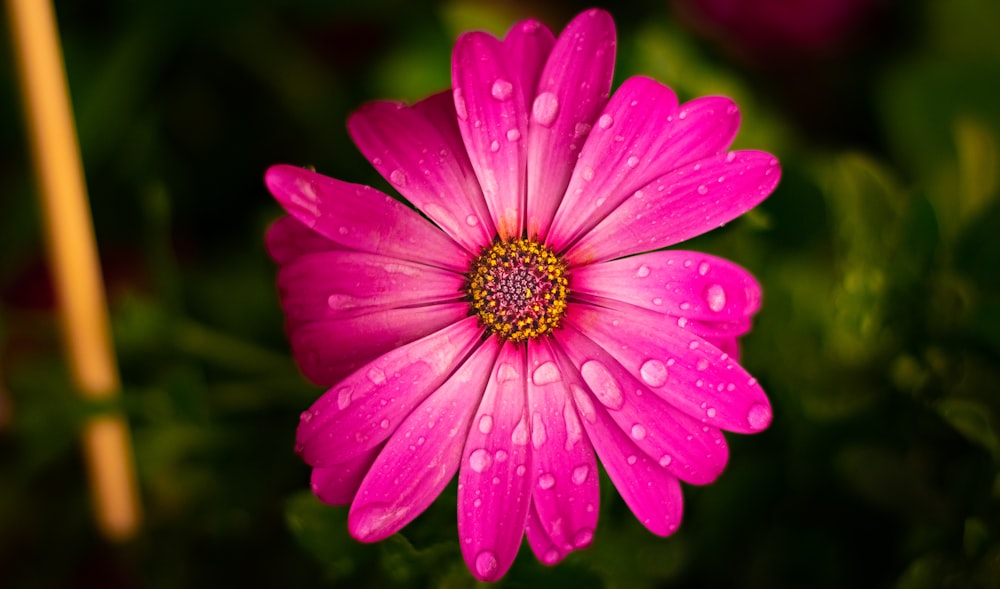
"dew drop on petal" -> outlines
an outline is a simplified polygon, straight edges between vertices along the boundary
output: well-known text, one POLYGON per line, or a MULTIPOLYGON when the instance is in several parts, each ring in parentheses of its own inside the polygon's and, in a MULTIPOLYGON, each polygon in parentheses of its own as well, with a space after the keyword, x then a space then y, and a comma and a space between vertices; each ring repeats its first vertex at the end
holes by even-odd
POLYGON ((490 150, 493 152, 497 152, 499 151, 500 147, 499 141, 495 140, 493 140, 490 146, 490 150))
POLYGON ((383 419, 380 423, 380 427, 383 429, 388 429, 390 425, 390 421, 387 419, 383 419))
POLYGON ((772 413, 770 407, 765 404, 759 403, 754 403, 749 409, 747 417, 748 423, 753 430, 761 430, 765 428, 770 424, 772 417, 772 413))
POLYGON ((642 364, 640 368, 640 376, 647 385, 654 387, 659 387, 666 383, 668 375, 667 368, 660 360, 654 359, 649 359, 642 364))
POLYGON ((351 395, 352 391, 350 387, 341 387, 337 392, 337 405, 340 410, 344 410, 348 408, 352 400, 351 395))
POLYGON ((594 534, 592 529, 588 528, 581 528, 574 536, 573 543, 576 548, 583 548, 587 546, 592 542, 594 534))
POLYGON ((387 379, 384 371, 380 368, 376 366, 369 369, 366 375, 370 382, 376 385, 381 385, 385 383, 387 379))
POLYGON ((461 88, 454 88, 454 101, 456 109, 456 113, 459 118, 463 120, 468 120, 468 113, 466 104, 463 93, 461 88))
POLYGON ((672 460, 672 457, 668 454, 663 454, 665 455, 661 456, 658 462, 661 467, 665 467, 671 464, 672 460))
POLYGON ((479 222, 478 218, 474 215, 471 214, 467 216, 465 220, 467 225, 471 227, 475 227, 479 222))
POLYGON ((607 129, 611 127, 614 122, 614 118, 610 115, 604 114, 599 117, 598 122, 598 126, 602 129, 607 129))
POLYGON ((594 171, 592 167, 588 166, 584 166, 581 170, 581 174, 583 179, 587 181, 591 181, 594 177, 594 171))
POLYGON ((703 195, 707 194, 708 190, 707 186, 703 185, 699 185, 697 189, 698 194, 703 195))
POLYGON ((489 434, 492 429, 493 425, 493 420, 492 416, 488 414, 485 414, 480 417, 478 424, 478 430, 483 434, 489 434))
POLYGON ((561 374, 555 362, 547 361, 537 367, 532 374, 532 382, 537 386, 541 386, 561 381, 561 374))
POLYGON ((502 79, 497 79, 493 84, 491 90, 491 95, 496 99, 502 101, 508 99, 511 95, 513 90, 513 86, 509 81, 502 79))
POLYGON ((651 272, 648 266, 644 265, 640 265, 636 271, 636 276, 642 278, 649 276, 650 272, 651 272))
POLYGON ((532 444, 535 449, 538 449, 542 447, 547 439, 546 430, 543 422, 539 413, 534 413, 532 417, 532 425, 531 432, 532 444))
POLYGON ((512 128, 507 131, 506 134, 507 139, 512 142, 520 140, 521 135, 520 130, 512 128))
POLYGON ((543 126, 547 127, 553 124, 559 110, 559 103, 557 98, 552 92, 543 92, 535 98, 532 109, 532 114, 536 122, 543 126))
POLYGON ((626 163, 629 168, 633 168, 637 166, 639 163, 639 158, 635 156, 632 156, 628 158, 626 163))
POLYGON ((709 407, 706 411, 706 415, 710 418, 714 418, 717 414, 717 410, 714 408, 709 407))
POLYGON ((496 554, 490 550, 483 550, 475 557, 475 566, 477 574, 483 578, 491 578, 496 572, 499 567, 499 563, 496 554))
POLYGON ((696 364, 696 368, 698 371, 702 371, 706 370, 709 366, 709 361, 705 358, 700 358, 696 364))
POLYGON ((596 360, 589 360, 581 366, 580 372, 584 380, 600 402, 609 408, 615 410, 621 409, 624 403, 622 392, 612 375, 604 365, 596 360))
POLYGON ((516 471, 515 471, 518 476, 524 476, 524 475, 526 471, 526 466, 522 464, 517 466, 516 471))
POLYGON ((647 434, 647 431, 644 425, 638 424, 634 424, 631 429, 631 434, 633 438, 637 440, 641 440, 645 438, 647 434))
POLYGON ((507 382, 518 378, 518 371, 516 367, 508 363, 501 363, 497 370, 497 382, 507 382))
POLYGON ((726 296, 725 291, 721 285, 717 284, 711 284, 704 290, 704 297, 710 309, 715 312, 721 311, 726 306, 726 296))
POLYGON ((555 477, 550 473, 547 472, 540 475, 538 481, 538 485, 541 489, 546 490, 551 489, 555 484, 555 477))
POLYGON ((634 465, 637 461, 637 457, 634 455, 630 455, 626 458, 626 462, 630 465, 634 465))
POLYGON ((710 268, 710 264, 707 262, 701 262, 698 267, 698 271, 701 276, 704 276, 709 272, 710 268))
POLYGON ((578 466, 574 468, 571 474, 571 479, 573 483, 578 485, 582 484, 586 481, 589 474, 590 468, 588 465, 584 464, 578 466))
POLYGON ((542 562, 547 565, 555 564, 559 560, 561 555, 559 551, 555 548, 551 548, 546 551, 542 559, 542 562))
POLYGON ((589 396, 582 388, 574 384, 570 386, 580 414, 589 422, 592 423, 596 423, 596 412, 589 396))
POLYGON ((304 423, 306 423, 310 422, 313 417, 313 413, 310 411, 305 411, 301 413, 300 417, 300 421, 304 423))
POLYGON ((526 421, 522 418, 521 420, 514 429, 511 435, 511 439, 514 444, 523 446, 527 444, 529 435, 528 428, 526 421))
POLYGON ((390 181, 394 184, 398 186, 405 186, 407 181, 406 174, 400 169, 394 169, 390 174, 390 181))
POLYGON ((482 472, 490 466, 492 459, 489 453, 484 449, 477 449, 472 452, 469 457, 469 465, 472 470, 478 473, 482 472))

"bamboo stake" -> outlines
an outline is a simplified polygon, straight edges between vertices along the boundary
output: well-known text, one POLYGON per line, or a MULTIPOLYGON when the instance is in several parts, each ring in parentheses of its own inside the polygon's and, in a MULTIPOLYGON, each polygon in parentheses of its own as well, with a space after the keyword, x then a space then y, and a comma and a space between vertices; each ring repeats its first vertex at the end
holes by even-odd
MULTIPOLYGON (((6 0, 19 71, 29 139, 39 188, 51 271, 59 305, 64 343, 74 383, 84 397, 93 400, 108 400, 116 397, 120 389, 118 370, 109 331, 108 313, 81 162, 54 13, 49 0, 6 0)), ((92 496, 98 527, 111 540, 124 540, 133 536, 139 525, 140 511, 128 425, 122 415, 108 413, 91 418, 83 428, 83 450, 92 489, 92 496)))

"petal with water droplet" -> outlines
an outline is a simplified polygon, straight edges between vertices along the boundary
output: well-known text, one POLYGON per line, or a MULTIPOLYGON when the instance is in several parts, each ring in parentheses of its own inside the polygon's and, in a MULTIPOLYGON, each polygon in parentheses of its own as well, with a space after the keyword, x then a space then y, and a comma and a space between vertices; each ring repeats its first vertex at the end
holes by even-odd
POLYGON ((527 474, 532 471, 525 389, 527 380, 524 350, 508 343, 502 347, 472 423, 478 423, 482 415, 492 416, 492 426, 485 434, 477 427, 469 427, 459 471, 458 504, 458 527, 463 556, 470 569, 482 580, 496 580, 508 570, 516 555, 524 531, 534 479, 527 474), (491 553, 496 561, 489 567, 480 567, 483 552, 491 553), (502 366, 508 374, 503 380, 496 377, 502 366), (474 456, 481 451, 480 459, 474 456), (510 378, 510 371, 517 375, 510 378), (523 436, 523 443, 516 442, 523 436))
POLYGON ((464 435, 484 390, 497 353, 496 340, 486 340, 453 375, 405 418, 368 471, 352 504, 348 519, 348 527, 354 537, 367 542, 381 540, 396 532, 425 510, 457 472, 464 445, 464 435))
POLYGON ((311 408, 315 417, 307 422, 300 421, 296 437, 304 461, 314 466, 324 466, 346 461, 379 444, 393 433, 393 429, 380 427, 380 423, 384 418, 396 423, 442 384, 460 362, 476 345, 481 334, 474 317, 469 318, 387 353, 354 372, 317 400, 311 408), (336 390, 346 388, 351 390, 351 402, 343 407, 336 390), (368 377, 372 368, 378 368, 385 377, 381 383, 368 377))
POLYGON ((357 491, 371 466, 384 446, 380 445, 344 462, 323 467, 313 467, 311 475, 311 488, 316 497, 325 503, 332 505, 349 505, 354 499, 357 491))

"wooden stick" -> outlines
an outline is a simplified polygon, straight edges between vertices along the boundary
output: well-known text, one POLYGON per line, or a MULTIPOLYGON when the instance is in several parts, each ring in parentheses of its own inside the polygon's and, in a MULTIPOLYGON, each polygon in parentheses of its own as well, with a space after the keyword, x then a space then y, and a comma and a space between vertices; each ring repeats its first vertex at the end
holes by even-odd
MULTIPOLYGON (((28 133, 41 199, 50 266, 60 311, 64 343, 74 383, 85 398, 105 401, 116 397, 120 389, 118 370, 109 331, 108 312, 82 167, 54 13, 49 0, 6 0, 19 71, 28 133)), ((109 413, 91 418, 83 428, 83 450, 91 484, 97 524, 104 535, 113 540, 124 540, 133 536, 139 525, 140 511, 129 429, 123 415, 109 413)))

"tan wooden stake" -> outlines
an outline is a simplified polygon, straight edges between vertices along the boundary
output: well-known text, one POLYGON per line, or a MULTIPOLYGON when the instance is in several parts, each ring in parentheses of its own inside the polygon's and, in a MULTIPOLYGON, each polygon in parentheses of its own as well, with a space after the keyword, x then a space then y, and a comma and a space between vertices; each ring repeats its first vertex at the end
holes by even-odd
MULTIPOLYGON (((40 192, 51 272, 60 308, 64 341, 72 376, 81 394, 92 400, 113 400, 120 391, 119 375, 110 334, 106 300, 68 90, 55 18, 50 0, 7 0, 9 20, 20 77, 27 129, 40 192)), ((129 429, 124 417, 116 412, 92 417, 84 426, 82 443, 90 481, 98 526, 105 536, 113 540, 126 540, 135 534, 139 524, 140 510, 129 429)))

